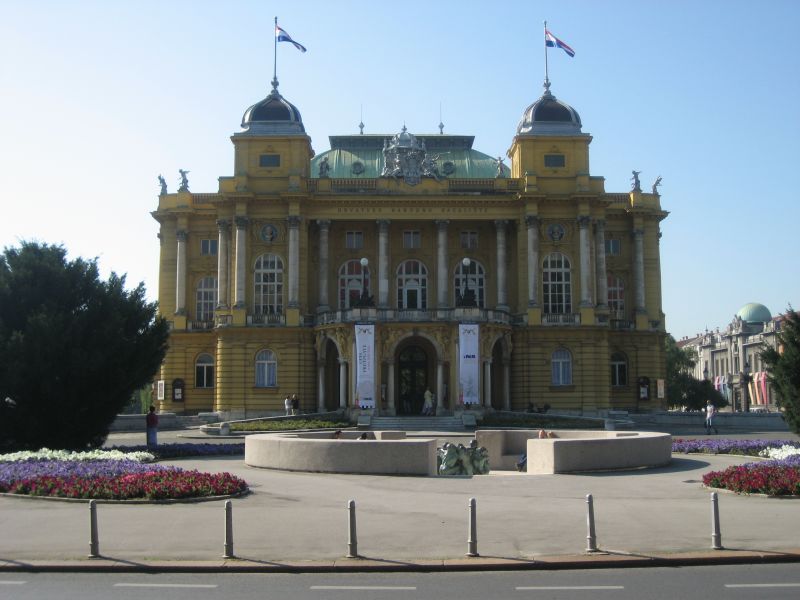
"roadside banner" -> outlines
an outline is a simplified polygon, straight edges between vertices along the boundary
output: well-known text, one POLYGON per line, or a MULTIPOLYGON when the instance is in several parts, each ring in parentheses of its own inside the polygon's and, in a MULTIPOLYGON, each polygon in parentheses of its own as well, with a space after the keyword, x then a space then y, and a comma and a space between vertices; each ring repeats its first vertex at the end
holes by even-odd
POLYGON ((357 363, 356 376, 356 393, 355 404, 360 408, 375 408, 375 388, 374 331, 374 324, 356 324, 356 359, 357 363))
POLYGON ((480 404, 480 374, 479 351, 479 324, 459 324, 459 398, 458 402, 465 405, 480 404))

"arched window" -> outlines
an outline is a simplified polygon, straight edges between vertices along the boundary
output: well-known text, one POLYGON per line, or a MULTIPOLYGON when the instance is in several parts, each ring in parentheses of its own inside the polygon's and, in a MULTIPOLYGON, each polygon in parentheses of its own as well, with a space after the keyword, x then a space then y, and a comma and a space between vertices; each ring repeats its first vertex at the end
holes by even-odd
POLYGON ((478 261, 470 260, 469 266, 465 266, 460 259, 456 265, 454 281, 455 305, 470 305, 464 302, 465 294, 475 299, 475 306, 485 308, 485 274, 483 266, 478 261))
POLYGON ((626 356, 620 352, 614 352, 611 357, 611 385, 616 387, 627 386, 628 382, 628 378, 627 373, 628 369, 626 356))
POLYGON ((563 386, 572 384, 572 360, 570 352, 566 349, 559 349, 554 351, 551 357, 552 379, 552 386, 563 386))
POLYGON ((195 317, 197 321, 208 322, 213 320, 214 316, 214 311, 217 304, 218 292, 217 278, 210 276, 201 279, 198 283, 196 291, 196 306, 195 317))
POLYGON ((544 314, 568 314, 572 312, 571 297, 571 275, 569 259, 558 251, 545 257, 543 264, 543 294, 544 314))
POLYGON ((213 357, 209 354, 200 354, 197 358, 195 365, 195 388, 214 388, 214 374, 213 357))
POLYGON ((256 380, 255 385, 260 388, 267 387, 277 387, 277 360, 275 354, 270 350, 261 350, 256 357, 255 366, 256 380))
POLYGON ((348 309, 356 305, 361 295, 364 285, 369 295, 370 287, 370 272, 369 267, 362 267, 359 260, 349 260, 340 267, 339 272, 339 306, 340 310, 348 309))
POLYGON ((283 310, 283 262, 279 256, 272 254, 265 254, 258 257, 255 264, 254 277, 254 308, 255 314, 282 314, 283 310))
POLYGON ((397 300, 399 309, 418 309, 423 310, 427 308, 427 270, 425 266, 422 262, 415 260, 406 260, 400 264, 397 270, 397 300))
POLYGON ((610 272, 607 276, 607 282, 608 296, 607 301, 612 318, 620 319, 624 318, 624 283, 622 279, 610 272))

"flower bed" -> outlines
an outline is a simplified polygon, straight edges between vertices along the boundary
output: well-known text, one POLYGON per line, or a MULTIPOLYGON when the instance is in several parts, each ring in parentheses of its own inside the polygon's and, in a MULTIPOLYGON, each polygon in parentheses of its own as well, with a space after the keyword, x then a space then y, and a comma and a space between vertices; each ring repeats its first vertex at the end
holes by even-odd
POLYGON ((228 473, 214 474, 143 462, 154 458, 151 453, 139 451, 125 453, 118 450, 76 453, 44 450, 34 453, 17 453, 0 456, 0 492, 23 495, 89 499, 124 500, 140 499, 149 500, 184 499, 239 494, 249 490, 246 482, 228 473))
POLYGON ((779 459, 730 467, 722 471, 713 471, 703 475, 703 484, 709 487, 725 489, 739 493, 759 493, 771 496, 800 495, 800 455, 796 455, 783 459, 779 459))
POLYGON ((762 451, 769 448, 779 448, 787 446, 800 448, 800 442, 788 440, 746 440, 724 439, 696 439, 690 440, 677 438, 673 440, 672 451, 676 453, 694 453, 729 454, 751 456, 759 456, 762 451))
POLYGON ((226 443, 222 444, 208 443, 175 443, 159 445, 151 449, 145 445, 133 446, 114 446, 109 450, 116 450, 121 451, 128 455, 134 452, 142 452, 151 453, 155 458, 161 460, 165 459, 202 456, 219 456, 244 455, 244 443, 226 443))

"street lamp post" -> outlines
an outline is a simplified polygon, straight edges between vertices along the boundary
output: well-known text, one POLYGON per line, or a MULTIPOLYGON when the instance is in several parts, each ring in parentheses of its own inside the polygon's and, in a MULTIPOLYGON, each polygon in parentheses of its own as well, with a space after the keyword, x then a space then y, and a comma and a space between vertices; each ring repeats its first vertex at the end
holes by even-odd
POLYGON ((369 261, 365 256, 360 259, 361 271, 361 276, 362 288, 361 295, 358 302, 358 307, 370 307, 374 305, 372 298, 368 292, 366 274, 369 261))
POLYGON ((467 307, 472 307, 477 306, 476 302, 475 293, 470 289, 469 284, 470 267, 473 262, 467 257, 462 259, 463 270, 465 281, 465 288, 462 297, 462 306, 467 307))

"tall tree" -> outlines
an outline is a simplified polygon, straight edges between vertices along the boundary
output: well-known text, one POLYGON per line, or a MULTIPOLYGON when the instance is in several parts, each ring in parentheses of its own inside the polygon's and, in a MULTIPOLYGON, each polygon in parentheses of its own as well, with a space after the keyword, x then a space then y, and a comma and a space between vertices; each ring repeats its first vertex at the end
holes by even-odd
POLYGON ((131 290, 125 290, 125 278, 112 273, 107 281, 100 280, 96 260, 67 260, 63 246, 25 242, 18 248, 6 248, 0 258, 0 448, 32 448, 43 447, 77 449, 101 445, 107 436, 110 424, 135 391, 150 381, 163 359, 167 348, 168 324, 156 314, 156 304, 146 302, 143 284, 131 290))
POLYGON ((777 396, 777 404, 782 410, 789 427, 796 433, 800 433, 800 313, 794 311, 791 305, 780 324, 781 330, 776 336, 776 347, 771 347, 766 345, 762 346, 761 357, 768 370, 768 381, 775 391, 777 396))

